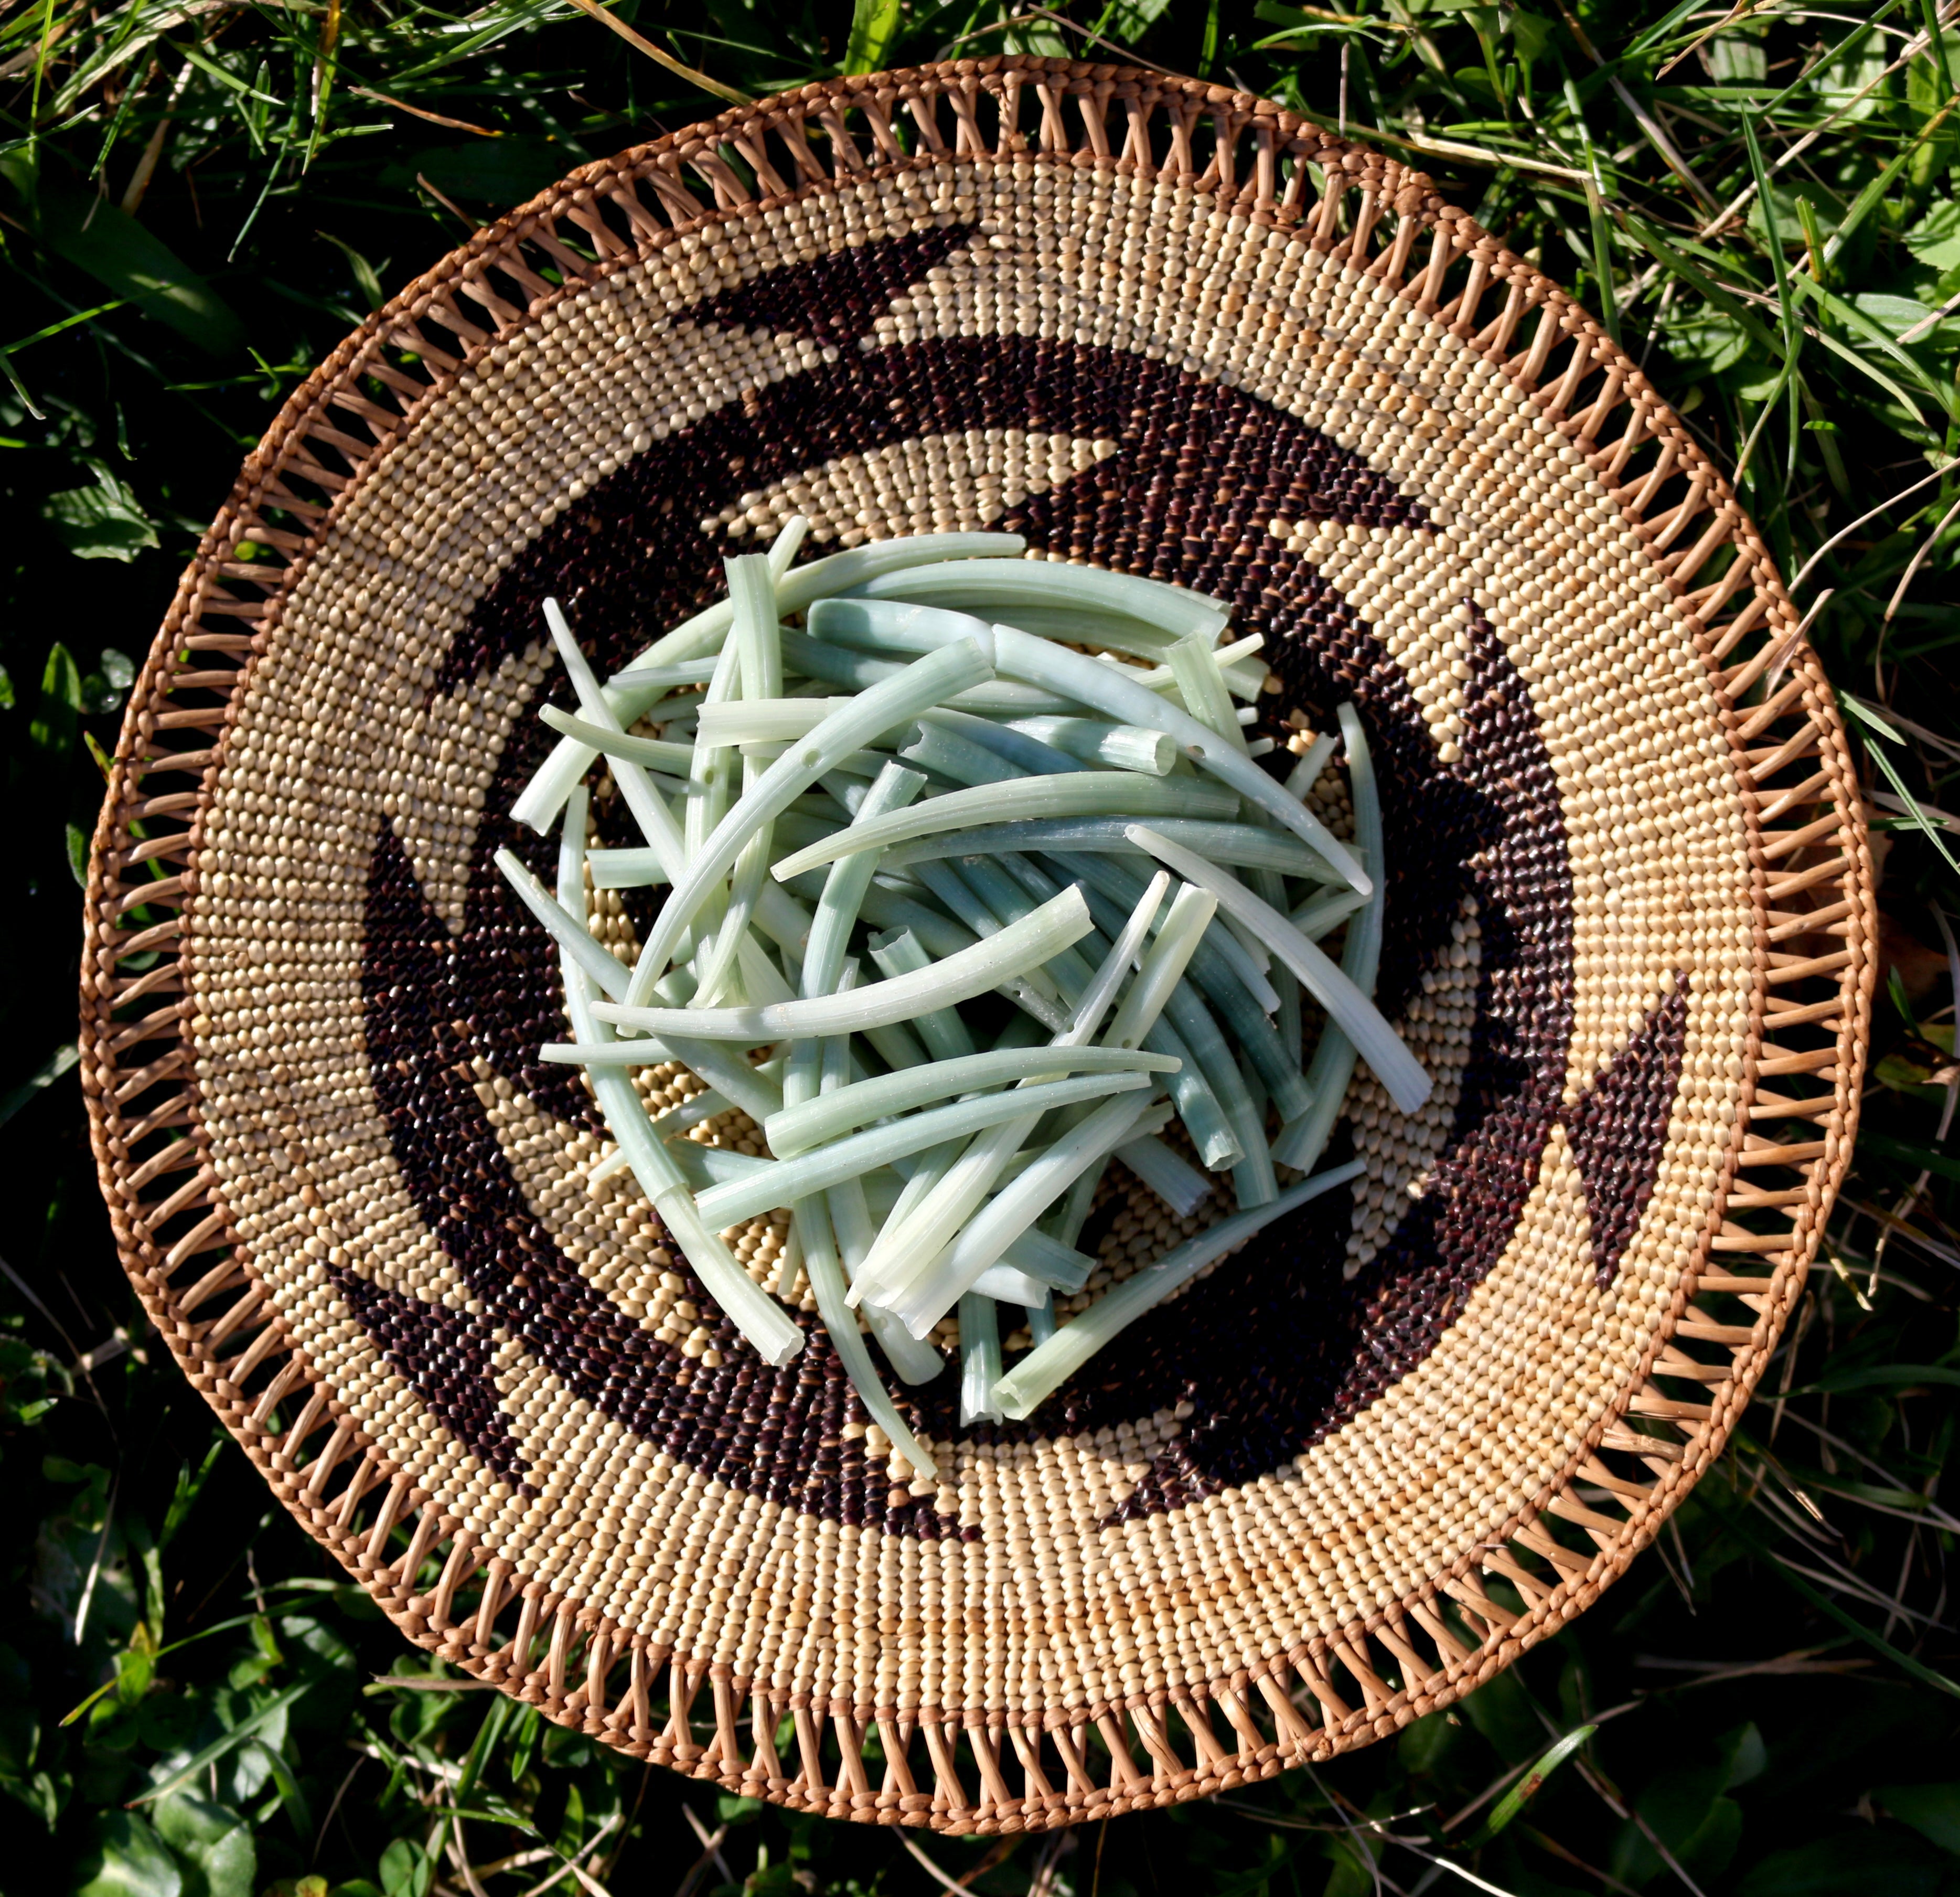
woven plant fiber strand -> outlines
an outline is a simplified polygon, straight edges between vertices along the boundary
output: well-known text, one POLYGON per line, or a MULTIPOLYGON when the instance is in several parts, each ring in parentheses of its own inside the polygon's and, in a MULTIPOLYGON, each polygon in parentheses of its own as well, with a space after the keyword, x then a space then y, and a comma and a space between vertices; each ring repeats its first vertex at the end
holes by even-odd
MULTIPOLYGON (((84 1073, 103 1179, 126 1264, 164 1337, 289 1508, 422 1646, 622 1750, 801 1809, 960 1832, 1047 1826, 1195 1796, 1367 1742, 1465 1691, 1590 1602, 1718 1453, 1795 1299, 1847 1156, 1875 963, 1869 858, 1836 710, 1765 552, 1720 476, 1600 326, 1406 170, 1246 96, 1117 68, 1003 59, 808 87, 585 169, 460 249, 348 339, 281 415, 199 551, 135 693, 94 848, 84 971, 84 1073), (719 592, 723 557, 759 546, 793 512, 812 520, 811 555, 907 533, 1009 527, 1041 559, 1087 561, 1212 593, 1268 641, 1260 731, 1298 750, 1352 698, 1382 777, 1390 882, 1381 1001, 1438 1084, 1413 1117, 1359 1074, 1329 1150, 1363 1175, 1228 1258, 1126 1334, 1021 1426, 956 1428, 951 1377, 905 1393, 941 1467, 922 1482, 866 1421, 819 1326, 787 1369, 762 1364, 705 1297, 610 1151, 578 1078, 534 1059, 565 1029, 554 956, 490 866, 507 843, 548 877, 552 848, 503 816, 551 739, 535 708, 567 699, 538 608, 557 596, 603 673, 719 592)), ((1116 1171, 1083 1241, 1102 1262, 1086 1299, 1222 1214, 1229 1187, 1184 1223, 1116 1171)), ((629 960, 653 912, 638 891, 594 893, 595 932, 629 960)), ((742 1231, 737 1256, 797 1307, 779 1220, 742 1231)), ((639 1077, 653 1106, 699 1087, 670 1066, 639 1077)), ((598 841, 638 841, 602 785, 598 841)), ((729 1115, 708 1135, 756 1150, 753 1125, 729 1115)))

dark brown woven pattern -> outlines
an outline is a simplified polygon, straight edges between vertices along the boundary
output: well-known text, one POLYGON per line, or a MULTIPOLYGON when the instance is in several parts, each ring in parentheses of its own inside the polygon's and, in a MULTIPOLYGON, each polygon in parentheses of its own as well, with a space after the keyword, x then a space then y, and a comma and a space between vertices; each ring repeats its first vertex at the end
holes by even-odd
MULTIPOLYGON (((1793 1302, 1845 1160, 1873 970, 1869 864, 1836 713, 1766 554, 1719 474, 1598 324, 1405 170, 1248 97, 1112 68, 988 60, 804 89, 587 169, 462 248, 347 341, 282 414, 199 552, 132 700, 89 889, 84 1072, 118 1243, 160 1332, 281 1496, 414 1640, 638 1756, 805 1809, 961 1831, 1049 1825, 1194 1795, 1364 1742, 1474 1686, 1612 1580, 1720 1449, 1793 1302), (1414 1119, 1358 1077, 1336 1138, 1367 1163, 1348 1202, 1246 1248, 1129 1334, 1022 1428, 959 1433, 936 1385, 915 1406, 950 1472, 925 1484, 865 1424, 821 1333, 780 1373, 746 1353, 625 1181, 591 1178, 606 1150, 584 1093, 531 1052, 561 1030, 552 959, 485 867, 511 796, 542 754, 538 602, 555 591, 601 664, 621 663, 716 589, 720 559, 796 510, 823 543, 999 523, 1035 549, 1204 588, 1268 639, 1265 732, 1296 749, 1351 696, 1382 775, 1392 878, 1382 998, 1439 1084, 1414 1119)), ((1085 1236, 1113 1282, 1189 1229, 1119 1189, 1085 1236)), ((779 1223, 755 1221, 737 1246, 758 1280, 797 1303, 779 1223)), ((648 912, 607 892, 593 926, 630 956, 648 912)), ((1080 871, 1044 859, 1025 868, 1030 900, 1080 871)))

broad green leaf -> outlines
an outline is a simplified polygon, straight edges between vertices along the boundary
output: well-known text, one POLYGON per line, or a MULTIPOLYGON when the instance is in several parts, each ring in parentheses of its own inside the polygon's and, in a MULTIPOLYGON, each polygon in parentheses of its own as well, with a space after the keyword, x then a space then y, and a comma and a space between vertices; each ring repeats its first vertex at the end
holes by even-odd
POLYGON ((42 504, 41 517, 50 524, 56 539, 77 558, 132 561, 140 552, 159 545, 158 533, 129 487, 107 468, 97 464, 94 485, 53 493, 42 504))
POLYGON ((42 1770, 24 1779, 0 1779, 0 1787, 18 1800, 40 1820, 44 1831, 52 1833, 73 1790, 71 1776, 65 1771, 58 1775, 42 1770))
POLYGON ((310 1615, 281 1616, 275 1624, 279 1644, 296 1676, 310 1681, 313 1690, 294 1708, 291 1716, 295 1730, 310 1733, 336 1727, 344 1721, 358 1693, 358 1667, 355 1654, 336 1623, 310 1615))
POLYGON ((1768 77, 1768 53, 1764 42, 1769 22, 1745 19, 1725 25, 1705 46, 1702 56, 1711 76, 1719 84, 1760 84, 1768 77))
POLYGON ((1759 1727, 1752 1720, 1732 1733, 1729 1746, 1729 1763, 1723 1789, 1731 1790, 1755 1781, 1768 1769, 1769 1762, 1767 1746, 1759 1727))
POLYGON ((1741 1843, 1744 1822, 1742 1806, 1733 1799, 1721 1795, 1713 1801, 1704 1819, 1677 1854, 1686 1867, 1710 1879, 1729 1867, 1741 1843))
POLYGON ((46 169, 37 170, 27 154, 18 150, 0 159, 0 171, 20 193, 32 233, 46 247, 213 356, 236 353, 246 340, 243 324, 227 303, 165 243, 133 217, 46 169))
POLYGON ((173 1857, 143 1818, 131 1812, 116 1809, 98 1818, 90 1848, 81 1864, 73 1897, 189 1897, 183 1875, 173 1857))
POLYGON ((1915 1053, 1906 1053, 1896 1050, 1881 1058, 1873 1070, 1874 1080, 1881 1085, 1904 1089, 1923 1090, 1933 1087, 1933 1074, 1946 1062, 1937 1049, 1923 1048, 1915 1053))
POLYGON ((1882 352, 1898 364, 1950 414, 1954 399, 1947 387, 1930 373, 1894 340, 1892 335, 1876 319, 1853 304, 1837 297, 1806 273, 1791 278, 1790 287, 1816 304, 1823 312, 1835 317, 1849 329, 1877 345, 1882 352))
POLYGON ((84 680, 84 708, 90 716, 107 715, 120 708, 135 676, 135 663, 126 654, 113 648, 105 648, 97 667, 84 680))
POLYGON ((1888 335, 1897 337, 1919 325, 1934 313, 1928 306, 1910 298, 1882 293, 1866 292, 1853 295, 1850 300, 1854 307, 1876 322, 1888 335))
POLYGON ((1887 1787, 1873 1792, 1873 1801, 1944 1851, 1960 1855, 1960 1782, 1949 1781, 1887 1787))
POLYGON ((1943 273, 1960 264, 1960 199, 1945 197, 1931 206, 1924 217, 1904 235, 1905 247, 1919 262, 1943 273))
POLYGON ((50 647, 44 666, 40 690, 28 732, 29 748, 39 768, 54 771, 65 765, 73 745, 82 702, 81 677, 78 666, 65 645, 58 641, 50 647))
POLYGON ((425 1897, 433 1877, 434 1865, 415 1843, 399 1837, 390 1842, 381 1855, 379 1867, 387 1897, 425 1897))
POLYGON ((1402 1767, 1413 1776, 1420 1777, 1437 1771, 1462 1729, 1450 1724, 1443 1712, 1434 1712, 1414 1721, 1404 1729, 1395 1743, 1402 1767))
POLYGON ((1662 1771, 1645 1785, 1635 1802, 1645 1826, 1630 1822, 1619 1829, 1608 1867, 1624 1883, 1639 1886, 1648 1884, 1666 1874, 1665 1862, 1647 1832, 1650 1832, 1691 1874, 1709 1878, 1726 1867, 1741 1838, 1741 1808, 1724 1794, 1729 1770, 1726 1758, 1701 1759, 1662 1771))
MULTIPOLYGON (((134 1707, 148 1694, 154 1673, 154 1650, 139 1644, 134 1644, 117 1657, 115 1688, 118 1698, 126 1707, 134 1707)), ((140 1624, 136 1632, 140 1639, 146 1631, 140 1624)))
POLYGON ((1867 120, 1886 110, 1888 103, 1882 86, 1868 92, 1864 89, 1881 78, 1891 58, 1885 43, 1875 36, 1866 36, 1853 44, 1848 40, 1818 68, 1812 95, 1818 105, 1853 122, 1867 120))
POLYGON ((269 1745, 260 1736, 255 1736, 232 1751, 220 1772, 218 1782, 221 1794, 232 1802, 243 1803, 253 1800, 277 1778, 278 1755, 272 1746, 283 1743, 287 1714, 282 1708, 269 1745))
POLYGON ((1553 21, 1521 7, 1514 9, 1507 15, 1510 29, 1519 59, 1528 66, 1542 55, 1551 42, 1555 29, 1553 21))
POLYGON ((1749 411, 1772 403, 1787 386, 1790 371, 1787 366, 1748 358, 1727 372, 1723 383, 1749 411))
POLYGON ((1836 224, 1850 200, 1828 186, 1804 177, 1794 184, 1773 176, 1768 191, 1756 187, 1756 196, 1748 206, 1748 226, 1764 243, 1768 243, 1770 225, 1775 224, 1787 252, 1801 251, 1801 213, 1796 206, 1807 197, 1812 211, 1836 224))
POLYGON ((1751 338, 1738 323, 1720 310, 1698 305, 1677 314, 1671 313, 1661 336, 1662 345, 1689 377, 1696 378, 1720 374, 1741 362, 1750 353, 1751 338))
POLYGON ((165 1765, 157 1768, 159 1771, 168 1771, 168 1777, 132 1802, 137 1804, 150 1803, 194 1780, 209 1766, 238 1749, 262 1730, 272 1727, 276 1720, 282 1732, 287 1710, 309 1689, 304 1682, 285 1691, 173 1769, 165 1765))
POLYGON ((186 1867, 185 1897, 253 1897, 257 1857, 250 1825, 236 1810, 181 1790, 157 1802, 153 1821, 157 1832, 186 1867))

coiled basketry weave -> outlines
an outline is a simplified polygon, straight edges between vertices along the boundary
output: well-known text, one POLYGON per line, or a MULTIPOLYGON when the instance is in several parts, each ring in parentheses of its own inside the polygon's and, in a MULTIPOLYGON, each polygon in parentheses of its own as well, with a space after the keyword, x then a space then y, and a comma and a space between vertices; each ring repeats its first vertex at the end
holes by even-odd
MULTIPOLYGON (((103 1182, 126 1263, 165 1340, 285 1505, 422 1647, 623 1751, 802 1809, 960 1831, 1041 1827, 1183 1799, 1363 1743, 1469 1689, 1593 1599, 1718 1453, 1796 1295, 1847 1154, 1874 966, 1869 871, 1853 775, 1831 698, 1765 551, 1723 478, 1602 327, 1408 170, 1248 96, 1119 68, 1001 59, 813 85, 585 168, 458 250, 345 341, 280 414, 190 568, 135 692, 94 847, 84 972, 84 1077, 103 1182), (1103 563, 1217 594, 1268 640, 1263 730, 1284 745, 1354 698, 1382 769, 1392 874, 1383 1001, 1440 1084, 1412 1119, 1360 1075, 1336 1138, 1366 1174, 1236 1255, 1127 1335, 1025 1425, 958 1431, 940 1384, 911 1393, 943 1463, 937 1487, 896 1473, 819 1332, 786 1370, 764 1367, 718 1316, 625 1176, 588 1182, 604 1148, 588 1097, 533 1050, 562 1032, 553 958, 488 865, 544 740, 535 705, 565 690, 542 641, 539 600, 563 598, 603 670, 715 593, 721 561, 803 511, 818 550, 903 533, 1007 524, 1041 558, 1103 563)), ((1112 1195, 1090 1229, 1107 1282, 1182 1235, 1151 1199, 1112 1195)), ((784 1295, 780 1227, 759 1220, 737 1248, 784 1295)), ((609 893, 601 924, 625 954, 647 918, 609 893)))

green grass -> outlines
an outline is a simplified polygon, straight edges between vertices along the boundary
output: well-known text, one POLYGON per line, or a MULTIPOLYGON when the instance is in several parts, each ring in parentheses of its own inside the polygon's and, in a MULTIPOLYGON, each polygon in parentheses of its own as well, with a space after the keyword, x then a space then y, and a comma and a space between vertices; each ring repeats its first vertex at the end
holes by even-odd
MULTIPOLYGON (((1917 828, 1915 806, 1960 807, 1955 443, 1960 294, 1960 34, 1924 0, 1804 7, 1341 0, 1330 8, 1080 0, 1004 24, 996 3, 628 5, 618 12, 683 64, 750 94, 829 72, 998 47, 1140 58, 1253 89, 1420 154, 1460 203, 1609 318, 1742 487, 1840 689, 1874 710, 1856 724, 1879 810, 1888 959, 1863 1145, 1805 1300, 1732 1452, 1623 1582, 1570 1629, 1464 1703, 1359 1755, 1232 1797, 1048 1841, 914 1844, 978 1893, 1446 1892, 1733 1892, 1741 1897, 1960 1892, 1960 1650, 1947 1569, 1958 1523, 1939 1500, 1960 1383, 1953 1097, 1952 836, 1917 828), (1507 1775, 1590 1727, 1529 1801, 1507 1775)), ((365 311, 485 220, 574 164, 714 110, 717 101, 561 0, 507 0, 455 14, 417 0, 243 0, 203 9, 155 0, 20 0, 0 14, 0 482, 5 488, 3 743, 18 855, 0 964, 8 1193, 0 1205, 0 1891, 183 1897, 529 1890, 577 1860, 555 1890, 925 1892, 940 1886, 892 1834, 785 1818, 618 1759, 428 1663, 327 1569, 151 1340, 118 1268, 94 1179, 72 1061, 79 862, 122 697, 197 536, 282 399, 365 311)))

